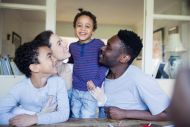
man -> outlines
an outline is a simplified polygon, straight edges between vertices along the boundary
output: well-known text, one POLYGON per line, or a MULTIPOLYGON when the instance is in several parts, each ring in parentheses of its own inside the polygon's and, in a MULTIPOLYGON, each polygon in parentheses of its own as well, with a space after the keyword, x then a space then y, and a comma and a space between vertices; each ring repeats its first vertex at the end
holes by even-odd
MULTIPOLYGON (((113 119, 126 119, 124 118, 132 119, 155 120, 168 120, 168 113, 165 111, 169 104, 169 100, 165 93, 160 89, 159 85, 155 82, 153 78, 149 76, 144 74, 141 70, 131 64, 136 57, 137 57, 141 50, 143 46, 141 41, 137 34, 133 32, 125 30, 120 30, 117 35, 115 35, 108 40, 107 46, 102 47, 102 51, 100 55, 100 62, 109 68, 109 71, 105 80, 104 85, 104 89, 107 99, 104 105, 106 107, 106 112, 107 116, 113 119)), ((87 84, 93 96, 99 100, 97 96, 102 94, 98 93, 99 87, 95 89, 93 83, 91 82, 87 84)))

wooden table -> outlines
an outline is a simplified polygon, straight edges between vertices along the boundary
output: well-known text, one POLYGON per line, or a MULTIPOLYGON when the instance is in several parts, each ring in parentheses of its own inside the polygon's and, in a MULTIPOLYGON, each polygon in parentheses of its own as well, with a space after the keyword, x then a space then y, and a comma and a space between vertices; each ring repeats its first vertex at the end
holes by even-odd
POLYGON ((168 125, 171 125, 172 123, 168 121, 166 122, 155 122, 150 121, 134 120, 120 120, 104 119, 100 119, 96 118, 98 119, 70 119, 66 122, 57 124, 49 125, 44 125, 34 126, 37 127, 77 127, 81 126, 86 127, 120 127, 118 126, 125 127, 143 127, 144 124, 146 124, 146 125, 150 123, 151 122, 152 126, 150 127, 160 127, 168 125))

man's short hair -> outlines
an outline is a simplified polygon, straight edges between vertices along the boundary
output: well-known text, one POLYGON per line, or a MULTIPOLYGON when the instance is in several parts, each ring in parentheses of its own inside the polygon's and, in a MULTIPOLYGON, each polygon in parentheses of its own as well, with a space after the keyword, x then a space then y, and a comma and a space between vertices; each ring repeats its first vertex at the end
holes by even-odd
POLYGON ((125 30, 120 30, 117 35, 119 38, 124 44, 126 49, 126 53, 130 55, 131 56, 131 60, 127 63, 130 64, 133 62, 133 61, 139 54, 143 46, 142 42, 139 36, 135 33, 131 31, 125 30))
POLYGON ((26 77, 31 77, 31 70, 29 68, 30 65, 33 64, 39 64, 38 58, 39 52, 39 47, 47 46, 48 48, 48 45, 44 43, 42 43, 38 40, 33 40, 33 41, 25 43, 16 49, 15 54, 15 56, 14 61, 18 68, 22 73, 26 75, 26 77))

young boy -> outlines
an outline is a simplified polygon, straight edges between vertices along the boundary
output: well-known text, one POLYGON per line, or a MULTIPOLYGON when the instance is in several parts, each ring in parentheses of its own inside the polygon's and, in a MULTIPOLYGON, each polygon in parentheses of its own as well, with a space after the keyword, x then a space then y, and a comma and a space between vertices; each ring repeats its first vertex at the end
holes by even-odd
POLYGON ((71 105, 72 117, 77 118, 94 118, 96 117, 96 113, 97 103, 96 101, 87 90, 87 82, 92 82, 97 86, 101 87, 102 83, 104 80, 107 69, 104 67, 99 65, 98 58, 99 60, 99 54, 100 48, 105 45, 104 44, 101 40, 97 39, 91 39, 92 35, 95 31, 97 27, 97 23, 96 18, 91 12, 86 11, 82 11, 76 15, 74 19, 73 26, 75 31, 75 35, 80 39, 76 42, 71 44, 69 48, 74 62, 73 73, 73 88, 72 92, 71 105))
POLYGON ((29 126, 35 124, 50 124, 54 123, 63 122, 67 120, 69 116, 69 107, 67 94, 65 86, 65 83, 63 79, 53 75, 57 73, 56 65, 56 61, 52 56, 52 52, 50 48, 45 44, 38 41, 31 41, 33 42, 26 43, 22 45, 16 50, 15 54, 15 58, 14 60, 19 69, 27 78, 23 80, 14 86, 6 97, 0 100, 0 124, 9 124, 13 126, 29 126), (23 113, 13 113, 15 109, 19 109, 19 108, 30 112, 29 114, 25 112, 23 113))

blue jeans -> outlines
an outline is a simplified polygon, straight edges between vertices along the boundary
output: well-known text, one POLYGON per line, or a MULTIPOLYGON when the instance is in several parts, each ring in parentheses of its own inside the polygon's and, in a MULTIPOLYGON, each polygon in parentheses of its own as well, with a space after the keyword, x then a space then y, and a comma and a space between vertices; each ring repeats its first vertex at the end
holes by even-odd
POLYGON ((88 91, 81 91, 74 89, 72 91, 71 104, 72 118, 97 118, 97 114, 96 112, 97 106, 97 102, 91 95, 88 91))
MULTIPOLYGON (((71 107, 71 101, 72 93, 72 89, 68 89, 70 90, 67 90, 69 102, 69 107, 71 107)), ((69 118, 71 118, 71 110, 70 108, 70 113, 69 118)))
POLYGON ((98 117, 101 118, 107 118, 107 116, 105 112, 105 107, 99 107, 99 112, 98 117))

